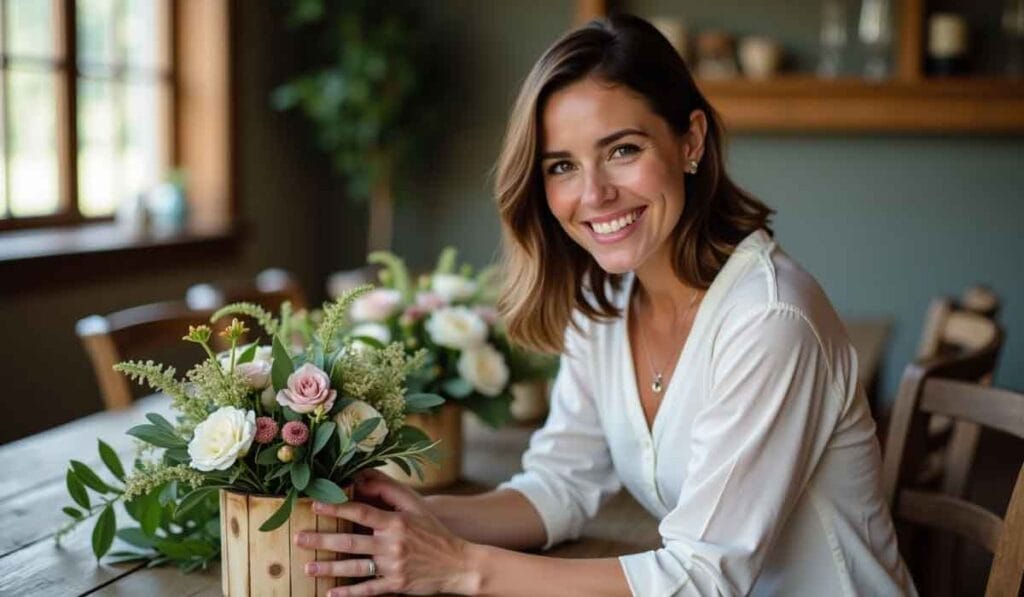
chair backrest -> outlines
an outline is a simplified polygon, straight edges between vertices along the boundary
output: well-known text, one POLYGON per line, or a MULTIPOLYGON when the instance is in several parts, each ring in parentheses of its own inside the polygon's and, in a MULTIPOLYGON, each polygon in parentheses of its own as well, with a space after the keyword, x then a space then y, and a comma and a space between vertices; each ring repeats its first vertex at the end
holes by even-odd
POLYGON ((105 315, 92 315, 79 320, 76 324, 76 331, 91 361, 106 410, 126 408, 132 403, 131 385, 125 376, 113 370, 115 364, 151 349, 179 344, 189 325, 208 324, 211 311, 191 310, 183 301, 170 301, 133 307, 105 315))
POLYGON ((275 268, 263 270, 253 280, 218 283, 202 283, 191 286, 186 292, 186 304, 192 309, 213 311, 227 304, 238 302, 249 302, 257 304, 275 313, 285 301, 290 302, 295 310, 307 308, 306 298, 301 286, 289 272, 275 268))
MULTIPOLYGON (((912 364, 906 370, 892 418, 882 475, 883 490, 896 519, 908 523, 947 531, 979 545, 995 555, 988 582, 987 595, 1018 595, 1024 563, 1024 467, 1020 467, 1005 520, 957 495, 917 488, 912 484, 925 456, 929 418, 938 415, 975 426, 984 426, 1024 438, 1024 395, 962 380, 975 378, 993 365, 1002 338, 997 338, 993 343, 977 351, 944 359, 912 364)), ((934 589, 936 582, 949 582, 948 564, 942 551, 935 553, 928 572, 934 589)))
POLYGON ((984 286, 974 286, 967 289, 957 302, 945 297, 934 299, 928 309, 917 352, 917 358, 924 359, 966 349, 976 349, 987 343, 991 332, 991 326, 986 326, 980 322, 987 321, 994 323, 1001 306, 997 295, 984 286))

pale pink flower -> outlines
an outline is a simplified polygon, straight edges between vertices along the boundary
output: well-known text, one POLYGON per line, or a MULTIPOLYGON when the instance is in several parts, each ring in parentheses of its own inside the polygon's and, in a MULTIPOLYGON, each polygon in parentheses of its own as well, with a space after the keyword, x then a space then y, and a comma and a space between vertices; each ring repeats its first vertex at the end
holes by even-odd
POLYGON ((407 308, 400 317, 399 321, 400 325, 408 327, 413 325, 421 319, 427 314, 426 310, 416 305, 414 305, 407 308))
POLYGON ((306 414, 314 411, 318 406, 322 406, 324 411, 330 410, 334 403, 337 394, 336 390, 330 388, 330 379, 326 373, 310 363, 306 363, 288 377, 286 388, 282 389, 277 393, 276 400, 281 406, 285 406, 298 413, 306 414))
POLYGON ((432 312, 448 305, 448 301, 440 294, 433 292, 419 292, 416 296, 416 306, 420 307, 426 313, 432 312))
POLYGON ((386 320, 398 311, 401 305, 401 294, 396 290, 385 288, 379 288, 370 291, 358 297, 351 306, 350 315, 354 322, 382 322, 386 320))

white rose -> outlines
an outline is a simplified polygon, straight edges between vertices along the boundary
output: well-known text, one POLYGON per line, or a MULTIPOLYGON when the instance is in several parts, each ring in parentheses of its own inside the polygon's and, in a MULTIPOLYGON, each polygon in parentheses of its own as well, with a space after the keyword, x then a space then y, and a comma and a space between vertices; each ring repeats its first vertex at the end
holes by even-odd
POLYGON ((471 384, 479 393, 493 397, 499 395, 505 387, 509 378, 509 370, 503 355, 490 344, 484 344, 478 347, 463 351, 457 363, 457 370, 460 376, 471 384))
POLYGON ((439 273, 432 276, 431 285, 431 290, 449 302, 468 300, 475 294, 477 287, 476 283, 463 276, 455 274, 447 274, 439 273))
POLYGON ((378 288, 370 291, 358 297, 353 303, 350 310, 350 315, 353 321, 360 322, 370 321, 375 322, 382 322, 396 313, 401 306, 401 294, 396 290, 384 288, 378 288))
POLYGON ((246 455, 253 441, 256 432, 255 413, 228 406, 224 406, 210 415, 195 428, 193 439, 189 442, 188 449, 192 468, 202 471, 225 470, 231 467, 239 457, 246 455))
POLYGON ((265 412, 272 412, 278 405, 276 399, 277 392, 274 389, 272 385, 268 385, 263 391, 260 396, 260 400, 265 412))
MULTIPOLYGON (((371 338, 385 345, 391 343, 391 334, 388 328, 382 324, 369 322, 355 326, 350 333, 351 336, 361 336, 371 338)), ((353 344, 354 350, 358 351, 367 348, 368 344, 356 340, 353 344)))
MULTIPOLYGON (((272 346, 261 346, 256 348, 253 360, 246 363, 235 363, 235 370, 250 388, 261 390, 269 385, 271 379, 272 359, 272 346)), ((230 370, 231 350, 217 354, 221 368, 225 371, 230 370)), ((248 347, 236 349, 236 359, 240 356, 248 347)))
POLYGON ((487 325, 481 317, 469 309, 463 306, 457 306, 440 309, 432 313, 425 324, 426 329, 433 342, 441 346, 461 350, 478 346, 485 341, 488 331, 487 325))
POLYGON ((267 363, 272 364, 273 358, 273 351, 272 346, 268 346, 258 346, 255 353, 253 360, 267 363))
POLYGON ((373 407, 364 401, 356 400, 347 406, 335 416, 334 420, 339 430, 343 430, 350 436, 363 421, 375 418, 380 418, 379 423, 369 435, 357 444, 357 450, 367 453, 371 452, 384 441, 388 433, 387 427, 380 413, 373 407))

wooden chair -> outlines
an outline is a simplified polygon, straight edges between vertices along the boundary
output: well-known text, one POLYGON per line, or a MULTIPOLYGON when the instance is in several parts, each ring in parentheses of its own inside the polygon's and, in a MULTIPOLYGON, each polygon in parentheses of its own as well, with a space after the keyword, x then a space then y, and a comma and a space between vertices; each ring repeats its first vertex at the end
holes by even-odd
POLYGON ((238 302, 249 302, 257 304, 275 313, 285 301, 289 301, 295 310, 307 308, 306 298, 301 286, 291 274, 284 270, 274 268, 262 270, 252 281, 220 283, 222 284, 206 283, 192 285, 186 292, 186 303, 191 309, 213 311, 227 304, 238 302))
MULTIPOLYGON (((974 428, 985 426, 1024 438, 1024 395, 965 380, 977 380, 993 369, 1002 341, 1000 333, 989 344, 978 350, 952 357, 933 359, 909 365, 903 376, 888 435, 882 474, 882 488, 896 519, 953 533, 955 537, 967 539, 996 554, 988 583, 987 595, 1018 595, 1024 564, 1024 468, 1020 469, 1005 520, 963 499, 974 456, 974 445, 951 445, 941 488, 937 491, 921 488, 917 478, 928 454, 928 427, 931 416, 941 415, 974 428)), ((934 536, 923 553, 926 567, 921 569, 922 560, 911 557, 920 555, 921 544, 904 535, 900 545, 913 569, 918 569, 918 582, 926 582, 924 594, 935 595, 950 594, 954 585, 955 539, 947 535, 934 536)))
POLYGON ((199 311, 191 309, 182 301, 168 301, 129 308, 105 315, 92 315, 79 320, 76 324, 76 331, 91 361, 106 409, 110 410, 128 408, 132 402, 131 384, 125 376, 113 370, 113 365, 152 349, 180 343, 190 325, 208 324, 211 311, 199 311))

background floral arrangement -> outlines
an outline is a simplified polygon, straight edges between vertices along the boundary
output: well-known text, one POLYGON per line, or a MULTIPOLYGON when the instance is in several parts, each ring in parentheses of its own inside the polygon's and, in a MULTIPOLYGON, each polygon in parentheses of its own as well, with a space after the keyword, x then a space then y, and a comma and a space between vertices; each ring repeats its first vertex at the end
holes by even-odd
POLYGON ((92 548, 98 559, 109 551, 115 536, 137 549, 110 554, 116 561, 149 560, 151 566, 171 561, 187 570, 205 567, 219 556, 218 489, 286 497, 282 505, 261 527, 262 532, 275 529, 286 521, 298 496, 307 496, 330 504, 347 501, 343 488, 357 471, 394 462, 408 474, 421 474, 426 460, 434 458, 434 445, 420 429, 404 424, 407 413, 425 412, 443 402, 441 396, 407 390, 407 376, 422 370, 430 355, 425 351, 408 352, 402 344, 379 343, 343 334, 352 304, 371 289, 367 286, 350 291, 318 313, 316 326, 309 317, 294 316, 286 303, 279 318, 254 304, 242 303, 226 306, 211 317, 212 324, 230 315, 246 316, 257 322, 272 342, 240 344, 249 330, 236 318, 219 333, 231 347, 219 355, 212 349, 213 330, 208 326, 191 327, 184 340, 200 345, 208 356, 178 380, 174 369, 150 362, 120 362, 115 369, 170 396, 177 417, 175 424, 158 414, 147 414, 148 423, 126 431, 142 442, 132 470, 126 472, 115 451, 100 440, 100 457, 115 481, 106 481, 81 461, 72 461, 66 476, 68 493, 76 505, 63 508, 71 521, 56 535, 58 540, 91 515, 99 513, 92 535, 92 548), (136 524, 117 530, 118 503, 136 524))
POLYGON ((427 355, 421 366, 409 376, 409 386, 416 391, 437 394, 465 406, 491 427, 498 427, 510 420, 511 387, 514 383, 553 376, 558 361, 552 357, 527 352, 510 345, 494 304, 499 290, 496 267, 487 268, 474 275, 471 265, 465 264, 456 270, 457 250, 449 247, 443 250, 432 273, 420 276, 414 286, 404 260, 389 252, 375 252, 370 255, 369 262, 385 266, 380 274, 382 286, 358 297, 351 306, 350 319, 353 325, 349 332, 375 347, 395 340, 400 341, 410 355, 425 348, 427 355))

